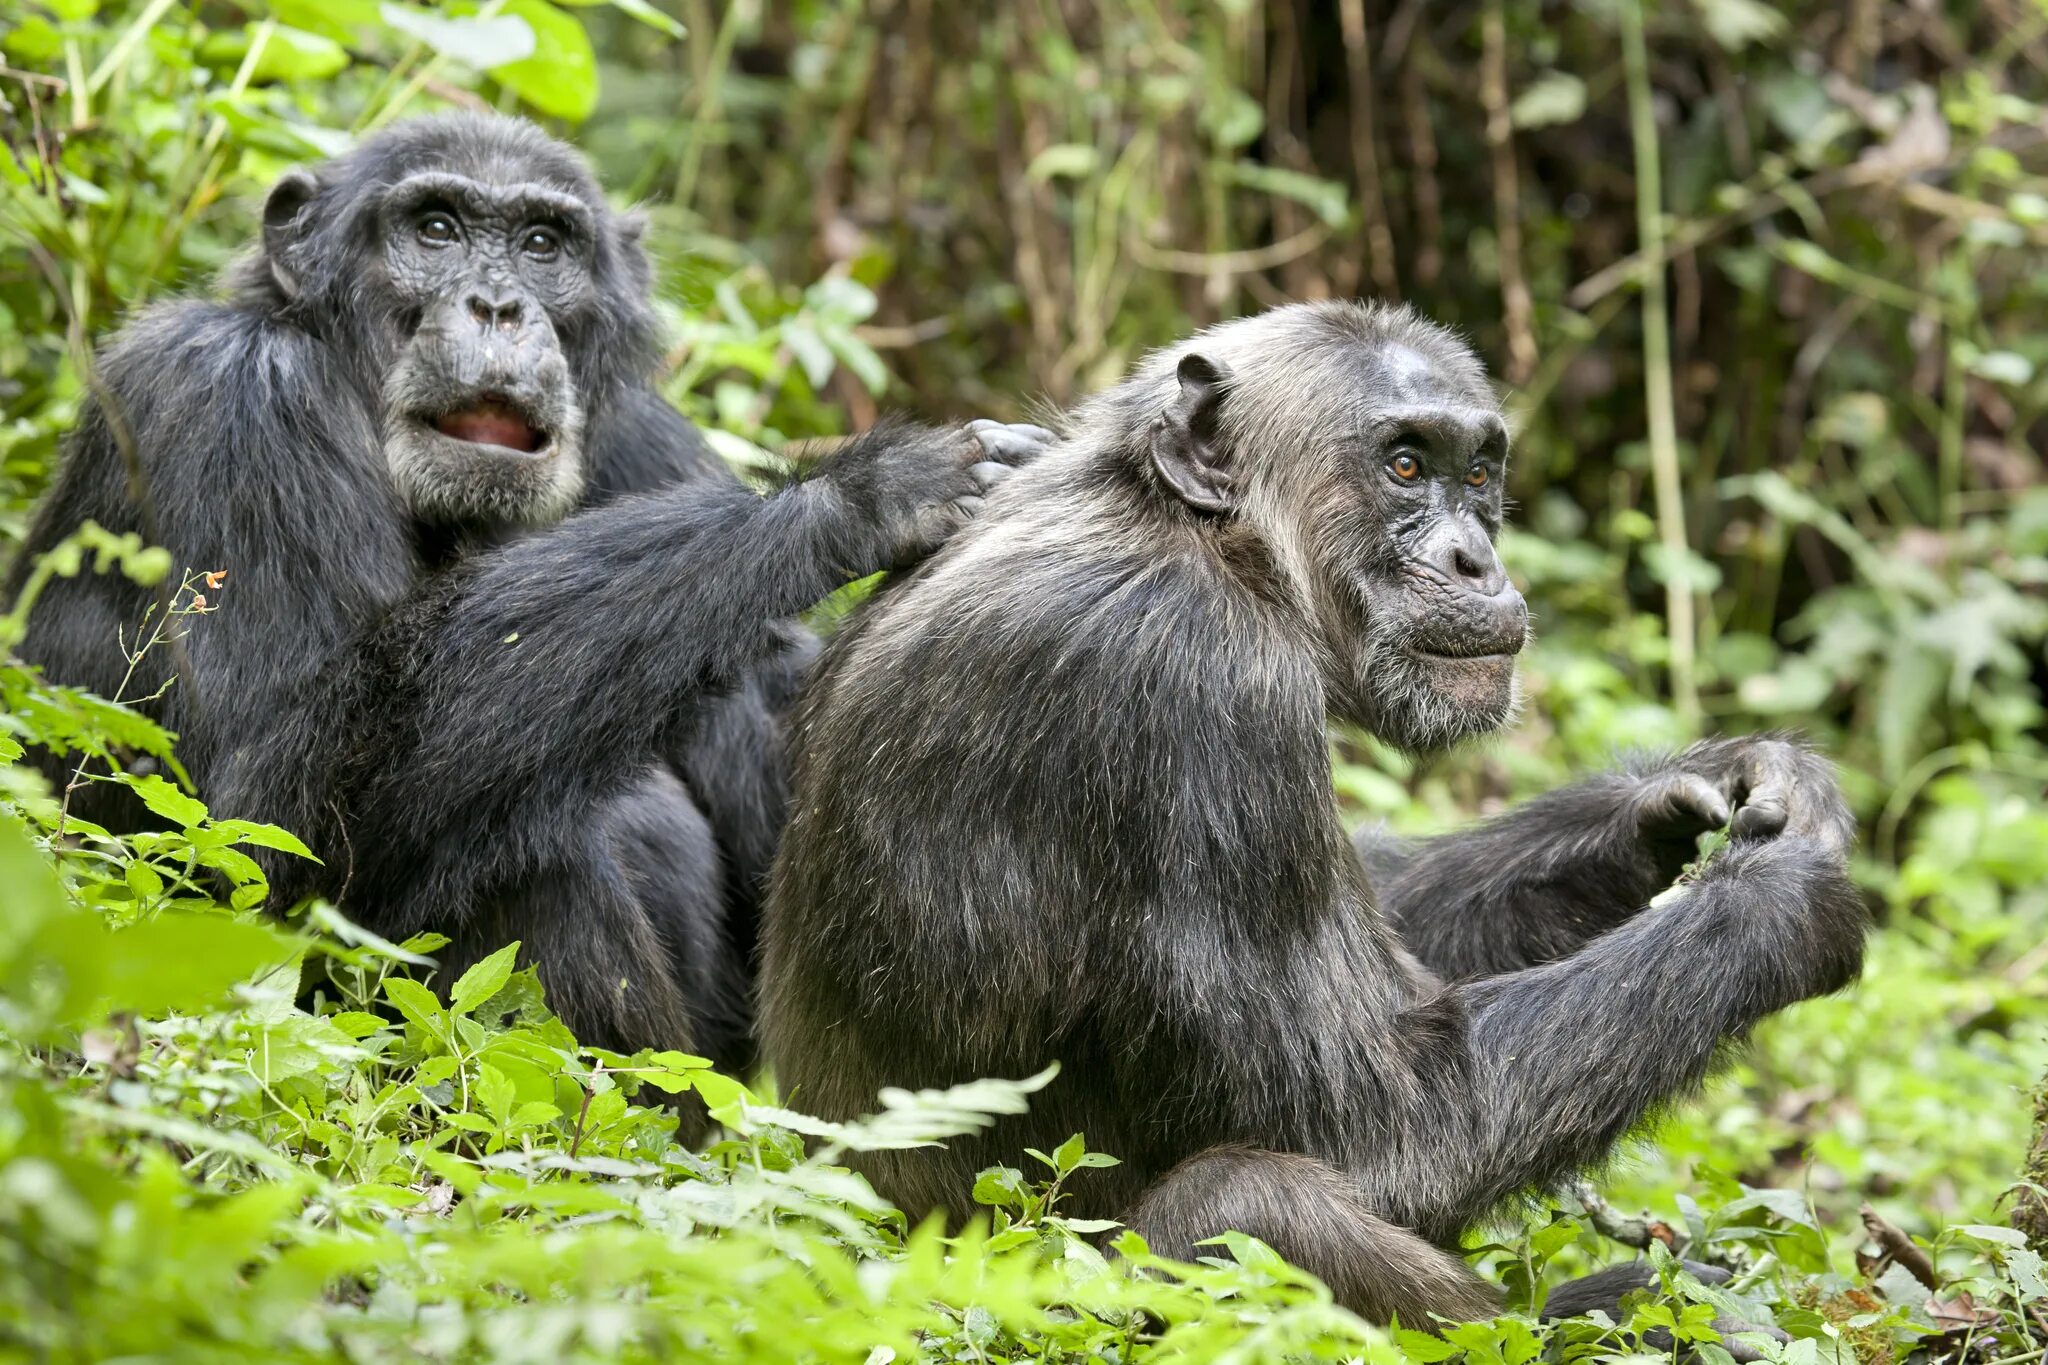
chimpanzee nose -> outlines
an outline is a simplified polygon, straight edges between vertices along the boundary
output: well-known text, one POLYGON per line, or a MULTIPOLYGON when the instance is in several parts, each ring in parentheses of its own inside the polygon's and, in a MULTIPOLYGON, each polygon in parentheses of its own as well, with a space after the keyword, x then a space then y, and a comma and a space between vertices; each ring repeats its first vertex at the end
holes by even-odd
POLYGON ((515 297, 501 300, 493 300, 480 294, 473 293, 468 297, 467 304, 471 316, 482 327, 513 331, 518 329, 522 320, 523 310, 520 300, 515 297))
POLYGON ((1498 596, 1508 587, 1507 575, 1491 542, 1476 524, 1466 522, 1458 526, 1451 536, 1442 567, 1454 582, 1468 591, 1486 597, 1498 596))

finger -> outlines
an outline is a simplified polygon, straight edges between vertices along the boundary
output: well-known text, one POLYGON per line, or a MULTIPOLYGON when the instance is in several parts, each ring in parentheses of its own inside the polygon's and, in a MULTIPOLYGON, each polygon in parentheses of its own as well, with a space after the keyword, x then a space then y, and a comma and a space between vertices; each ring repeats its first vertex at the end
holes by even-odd
POLYGON ((1785 785, 1775 777, 1752 785, 1747 799, 1735 813, 1731 826, 1731 835, 1736 838, 1766 838, 1775 836, 1784 830, 1788 817, 1788 798, 1785 785))
POLYGON ((993 461, 982 461, 969 466, 967 472, 980 492, 985 493, 1014 472, 1010 466, 993 461))
POLYGON ((1719 829, 1729 824, 1731 809, 1726 796, 1705 778, 1693 773, 1675 774, 1667 799, 1675 815, 1694 820, 1704 829, 1719 829))
POLYGON ((1039 431, 1043 429, 994 426, 988 428, 975 430, 972 435, 990 457, 1013 463, 1025 462, 1041 453, 1049 442, 1023 433, 1039 431))
POLYGON ((968 495, 954 500, 948 505, 955 515, 952 519, 955 525, 978 516, 985 507, 985 499, 978 495, 968 495))

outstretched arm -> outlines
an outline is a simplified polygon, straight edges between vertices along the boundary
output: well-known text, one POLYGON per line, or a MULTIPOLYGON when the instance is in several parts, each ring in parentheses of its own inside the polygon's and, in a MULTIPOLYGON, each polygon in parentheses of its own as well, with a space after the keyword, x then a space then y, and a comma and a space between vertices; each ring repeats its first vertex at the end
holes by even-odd
POLYGON ((1464 1226, 1520 1191, 1542 1187, 1599 1161, 1656 1106, 1681 1096, 1706 1076, 1722 1047, 1771 1012, 1849 984, 1860 968, 1867 915, 1846 872, 1845 851, 1853 825, 1831 782, 1791 788, 1780 834, 1765 839, 1742 835, 1679 896, 1635 917, 1560 961, 1451 988, 1410 1012, 1406 1032, 1433 1061, 1417 1071, 1436 1091, 1408 1120, 1400 1157, 1375 1174, 1375 1188, 1399 1220, 1424 1228, 1464 1226), (1452 1166, 1419 1130, 1431 1112, 1462 1115, 1461 1158, 1452 1166))
POLYGON ((1784 824, 1785 792, 1798 784, 1833 781, 1824 760, 1777 736, 1759 736, 1699 743, 1681 754, 1601 775, 1537 798, 1476 827, 1416 844, 1404 844, 1377 830, 1362 831, 1355 842, 1383 908, 1411 953, 1447 980, 1467 980, 1516 970, 1566 957, 1641 911, 1695 856, 1697 835, 1727 825, 1734 810, 1739 833, 1771 833, 1784 824))
MULTIPOLYGON (((324 734, 301 754, 251 754, 247 772, 288 772, 310 761, 332 775, 301 785, 300 795, 341 794, 323 852, 352 861, 356 899, 401 887, 405 903, 377 906, 377 921, 401 928, 426 911, 454 919, 492 889, 471 884, 482 868, 507 879, 549 864, 570 841, 585 837, 570 813, 588 810, 659 752, 669 751, 782 640, 779 624, 848 580, 921 554, 968 512, 1000 469, 968 434, 888 426, 840 450, 812 477, 764 499, 736 485, 703 484, 616 500, 578 514, 551 531, 477 554, 401 603, 338 666, 324 734), (503 855, 480 863, 473 851, 487 843, 503 855)), ((321 827, 326 811, 298 811, 300 829, 321 827)))

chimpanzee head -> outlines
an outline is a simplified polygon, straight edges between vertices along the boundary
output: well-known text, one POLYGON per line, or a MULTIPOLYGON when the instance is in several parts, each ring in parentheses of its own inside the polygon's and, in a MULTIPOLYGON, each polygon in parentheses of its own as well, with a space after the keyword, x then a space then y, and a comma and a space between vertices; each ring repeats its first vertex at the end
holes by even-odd
POLYGON ((1406 310, 1342 302, 1285 307, 1213 329, 1153 360, 1136 386, 1153 404, 1143 443, 1158 488, 1226 533, 1248 538, 1303 619, 1323 673, 1331 711, 1406 749, 1431 749, 1504 724, 1514 708, 1514 661, 1526 638, 1528 611, 1494 551, 1502 520, 1507 434, 1498 401, 1478 360, 1454 335, 1406 310))
POLYGON ((526 121, 459 114, 403 122, 315 169, 290 171, 274 187, 265 205, 260 260, 243 274, 243 285, 282 318, 327 340, 380 416, 390 474, 402 498, 423 522, 464 528, 543 525, 559 519, 577 503, 585 478, 583 438, 594 411, 618 385, 647 372, 654 329, 648 307, 649 273, 635 220, 614 215, 580 156, 526 121))

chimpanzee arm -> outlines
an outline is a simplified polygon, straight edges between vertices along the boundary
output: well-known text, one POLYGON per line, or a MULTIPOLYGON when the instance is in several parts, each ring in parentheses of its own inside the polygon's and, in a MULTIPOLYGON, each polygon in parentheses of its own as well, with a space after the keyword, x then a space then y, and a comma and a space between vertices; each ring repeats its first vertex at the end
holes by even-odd
POLYGON ((1825 760, 1774 735, 1704 742, 1679 755, 1649 760, 1554 791, 1476 827, 1410 845, 1372 829, 1359 832, 1355 845, 1372 878, 1380 904, 1411 952, 1445 980, 1471 979, 1516 970, 1564 957, 1637 913, 1695 858, 1698 834, 1727 824, 1731 810, 1758 790, 1742 818, 1745 828, 1768 828, 1783 817, 1768 789, 1804 781, 1827 781, 1825 760))
MULTIPOLYGON (((763 499, 738 486, 699 485, 617 500, 577 514, 550 532, 481 552, 427 585, 384 619, 345 668, 324 745, 338 749, 331 784, 344 816, 328 854, 348 856, 356 903, 395 893, 374 918, 401 927, 427 911, 455 920, 484 893, 481 874, 515 878, 560 856, 566 842, 585 837, 575 818, 699 722, 707 705, 741 683, 748 669, 783 643, 778 624, 843 583, 925 549, 989 477, 975 461, 981 447, 964 433, 881 427, 835 455, 816 476, 763 499), (487 845, 501 856, 475 857, 487 845)), ((318 760, 311 754, 255 756, 258 769, 318 760)))
POLYGON ((1420 1132, 1393 1147, 1403 1155, 1371 1173, 1377 1203, 1398 1221, 1425 1228, 1463 1227, 1517 1192, 1542 1187, 1598 1162, 1657 1106, 1682 1096, 1705 1077, 1726 1041, 1740 1038, 1767 1013, 1848 984, 1859 971, 1867 917, 1843 863, 1850 823, 1837 798, 1795 810, 1784 834, 1768 840, 1739 839, 1677 898, 1637 916, 1563 960, 1453 988, 1410 1013, 1407 1032, 1437 1054, 1419 1073, 1434 1079, 1436 1098, 1410 1115, 1408 1127, 1430 1127, 1433 1114, 1460 1129, 1455 1162, 1420 1132))
MULTIPOLYGON (((713 830, 724 882, 725 930, 741 959, 752 953, 761 894, 784 819, 789 780, 784 725, 806 665, 816 652, 817 641, 796 621, 782 625, 783 642, 773 647, 728 694, 705 707, 699 724, 666 756, 713 830)), ((697 427, 649 387, 637 384, 608 405, 605 416, 590 432, 591 497, 599 501, 686 484, 735 488, 740 482, 697 427)))

